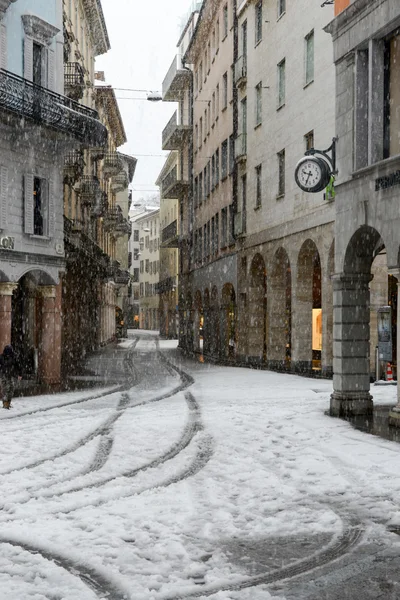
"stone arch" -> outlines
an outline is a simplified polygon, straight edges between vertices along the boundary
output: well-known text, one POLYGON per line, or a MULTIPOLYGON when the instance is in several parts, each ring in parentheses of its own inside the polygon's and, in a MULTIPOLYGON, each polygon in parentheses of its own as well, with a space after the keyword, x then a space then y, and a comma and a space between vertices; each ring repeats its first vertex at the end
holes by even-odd
POLYGON ((383 239, 377 230, 364 224, 351 236, 344 255, 343 272, 334 277, 335 312, 334 319, 335 340, 334 359, 334 392, 331 398, 331 413, 339 415, 370 413, 373 407, 370 391, 370 284, 372 277, 372 268, 373 262, 385 246, 383 239))
POLYGON ((293 359, 292 368, 298 372, 310 372, 314 369, 321 370, 322 340, 322 312, 321 259, 316 243, 311 239, 307 239, 302 244, 297 258, 296 281, 294 293, 295 300, 293 310, 293 359))
POLYGON ((248 277, 248 321, 247 328, 248 350, 249 362, 256 364, 261 364, 266 361, 267 341, 267 275, 265 263, 263 258, 258 252, 253 258, 250 267, 248 277))
POLYGON ((221 306, 220 335, 221 353, 224 358, 234 359, 236 357, 237 337, 237 314, 236 295, 234 287, 231 283, 227 283, 222 287, 221 298, 221 306))
POLYGON ((286 251, 282 246, 276 250, 273 260, 268 282, 268 345, 267 351, 268 359, 268 364, 271 368, 281 370, 289 369, 291 364, 292 336, 292 278, 290 261, 286 251))

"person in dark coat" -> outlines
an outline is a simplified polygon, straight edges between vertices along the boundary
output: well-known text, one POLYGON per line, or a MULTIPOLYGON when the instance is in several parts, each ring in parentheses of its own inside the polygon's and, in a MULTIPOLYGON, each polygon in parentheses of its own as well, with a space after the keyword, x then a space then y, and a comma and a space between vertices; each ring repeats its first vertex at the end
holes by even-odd
POLYGON ((10 345, 6 345, 0 358, 0 373, 1 389, 3 408, 7 409, 11 408, 11 401, 14 395, 15 379, 19 374, 15 353, 13 347, 10 345))

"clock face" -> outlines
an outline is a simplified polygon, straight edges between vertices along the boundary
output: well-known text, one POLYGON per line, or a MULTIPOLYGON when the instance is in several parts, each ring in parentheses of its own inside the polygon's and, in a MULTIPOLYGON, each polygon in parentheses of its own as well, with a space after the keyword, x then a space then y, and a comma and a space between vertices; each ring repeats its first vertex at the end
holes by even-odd
POLYGON ((317 157, 313 157, 305 157, 299 161, 296 167, 295 176, 296 182, 301 189, 307 192, 318 192, 325 188, 329 181, 329 170, 327 167, 326 163, 317 157))

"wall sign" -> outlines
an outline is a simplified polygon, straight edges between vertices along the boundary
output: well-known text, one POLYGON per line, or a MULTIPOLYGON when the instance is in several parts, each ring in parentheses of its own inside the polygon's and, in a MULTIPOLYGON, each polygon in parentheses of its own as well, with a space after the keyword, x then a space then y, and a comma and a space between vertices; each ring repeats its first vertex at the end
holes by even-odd
POLYGON ((400 170, 399 170, 389 175, 380 177, 375 180, 375 191, 377 191, 390 188, 395 186, 400 185, 400 170))

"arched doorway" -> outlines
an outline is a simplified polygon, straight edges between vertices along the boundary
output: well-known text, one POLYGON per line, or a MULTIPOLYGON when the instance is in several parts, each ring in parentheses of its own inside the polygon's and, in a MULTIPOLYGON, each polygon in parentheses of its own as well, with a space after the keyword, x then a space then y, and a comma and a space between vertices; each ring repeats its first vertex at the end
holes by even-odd
POLYGON ((302 245, 298 257, 294 308, 293 313, 293 359, 292 368, 297 372, 306 373, 315 370, 321 371, 322 337, 321 267, 320 256, 314 240, 308 239, 302 245))
POLYGON ((259 364, 266 362, 267 344, 267 286, 266 269, 264 260, 260 254, 256 254, 253 259, 250 267, 249 278, 249 295, 248 318, 247 322, 248 328, 247 332, 248 342, 248 354, 250 363, 259 364))
POLYGON ((224 358, 234 359, 236 357, 237 339, 237 333, 236 320, 237 316, 236 301, 236 296, 234 288, 232 284, 228 283, 222 287, 221 302, 221 350, 224 358))
POLYGON ((12 297, 12 313, 11 342, 18 357, 24 375, 32 376, 37 373, 40 342, 40 335, 42 327, 42 299, 38 291, 37 283, 34 276, 28 273, 19 280, 18 285, 14 291, 12 297))
POLYGON ((354 233, 349 242, 344 256, 343 267, 343 272, 334 276, 334 320, 335 340, 334 363, 334 391, 331 397, 331 414, 341 416, 371 413, 373 408, 372 397, 369 392, 370 388, 370 284, 372 277, 371 270, 374 259, 381 253, 385 245, 378 231, 370 226, 363 225, 354 233))
POLYGON ((275 254, 271 271, 268 282, 268 321, 269 325, 268 332, 268 364, 272 369, 285 370, 289 370, 291 365, 292 345, 292 292, 291 271, 290 262, 287 253, 283 248, 279 248, 275 254))

